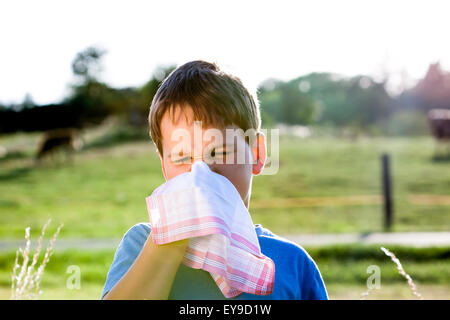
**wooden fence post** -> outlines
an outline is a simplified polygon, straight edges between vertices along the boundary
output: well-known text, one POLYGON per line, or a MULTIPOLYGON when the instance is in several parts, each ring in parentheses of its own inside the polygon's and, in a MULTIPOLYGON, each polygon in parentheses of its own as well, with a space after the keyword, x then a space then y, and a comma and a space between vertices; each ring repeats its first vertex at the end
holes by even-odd
POLYGON ((392 223, 393 221, 392 190, 390 166, 390 159, 388 154, 382 154, 382 185, 383 189, 384 211, 384 231, 391 231, 392 223))

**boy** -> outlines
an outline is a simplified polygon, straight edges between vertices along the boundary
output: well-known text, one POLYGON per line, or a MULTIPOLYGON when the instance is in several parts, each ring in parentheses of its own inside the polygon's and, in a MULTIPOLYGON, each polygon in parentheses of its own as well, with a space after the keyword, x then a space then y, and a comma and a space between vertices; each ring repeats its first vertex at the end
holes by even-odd
MULTIPOLYGON (((191 61, 177 68, 163 81, 152 102, 149 117, 150 133, 159 153, 164 177, 168 180, 191 169, 192 163, 198 160, 207 162, 211 170, 229 179, 239 193, 248 210, 250 200, 252 176, 257 175, 263 170, 266 158, 265 136, 260 132, 260 114, 258 102, 246 89, 239 78, 224 72, 215 64, 202 61, 191 61), (215 140, 198 138, 199 122, 201 129, 213 129, 215 140), (234 130, 239 133, 229 138, 230 130, 234 130), (217 134, 227 138, 218 139, 217 134), (255 134, 242 134, 243 131, 255 134)), ((141 223, 134 226, 127 231, 118 247, 105 284, 102 295, 102 299, 224 299, 223 295, 209 273, 203 270, 190 268, 181 263, 188 244, 188 239, 157 245, 152 242, 151 227, 149 223, 141 223)), ((266 295, 254 295, 245 292, 232 299, 329 299, 320 273, 314 261, 301 246, 280 237, 257 223, 255 229, 262 253, 272 259, 275 264, 275 281, 272 294, 266 295)))

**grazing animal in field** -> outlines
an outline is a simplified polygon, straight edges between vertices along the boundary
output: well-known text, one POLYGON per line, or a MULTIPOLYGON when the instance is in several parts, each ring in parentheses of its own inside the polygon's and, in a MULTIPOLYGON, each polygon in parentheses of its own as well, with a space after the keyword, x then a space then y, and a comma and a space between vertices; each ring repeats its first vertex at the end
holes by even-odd
POLYGON ((82 145, 82 142, 74 129, 69 128, 67 129, 60 129, 48 131, 45 133, 39 145, 35 158, 35 163, 38 163, 45 158, 50 157, 54 157, 58 152, 63 151, 65 155, 65 159, 67 160, 71 159, 73 152, 80 149, 82 145))
POLYGON ((450 110, 444 109, 433 109, 428 112, 428 122, 431 131, 433 135, 437 142, 437 146, 435 154, 436 157, 440 157, 443 155, 439 155, 439 145, 443 146, 445 154, 442 156, 450 158, 450 110))

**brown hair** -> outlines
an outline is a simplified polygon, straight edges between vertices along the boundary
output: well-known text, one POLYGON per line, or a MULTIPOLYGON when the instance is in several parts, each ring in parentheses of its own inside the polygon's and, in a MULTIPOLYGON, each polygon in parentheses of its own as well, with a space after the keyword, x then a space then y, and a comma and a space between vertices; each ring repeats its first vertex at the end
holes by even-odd
POLYGON ((162 155, 161 119, 168 110, 174 111, 177 106, 183 107, 187 105, 191 106, 194 114, 194 120, 199 120, 208 125, 212 125, 222 128, 229 125, 235 125, 245 131, 249 129, 259 131, 261 123, 259 104, 258 100, 247 89, 239 78, 223 71, 214 63, 198 60, 186 63, 170 73, 157 90, 151 105, 149 115, 150 135, 160 154, 162 155))

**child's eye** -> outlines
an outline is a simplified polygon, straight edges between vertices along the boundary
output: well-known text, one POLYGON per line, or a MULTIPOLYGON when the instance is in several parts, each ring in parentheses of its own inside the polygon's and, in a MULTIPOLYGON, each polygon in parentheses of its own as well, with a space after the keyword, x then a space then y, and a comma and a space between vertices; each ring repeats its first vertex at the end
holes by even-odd
POLYGON ((185 158, 178 159, 174 161, 175 163, 179 164, 186 163, 190 163, 192 159, 190 158, 192 157, 183 157, 185 158))
POLYGON ((219 151, 213 150, 211 153, 211 157, 216 157, 225 156, 230 153, 232 152, 225 150, 219 151))

